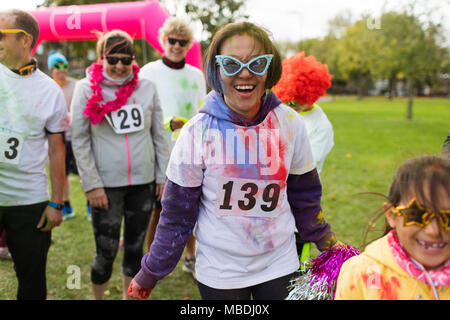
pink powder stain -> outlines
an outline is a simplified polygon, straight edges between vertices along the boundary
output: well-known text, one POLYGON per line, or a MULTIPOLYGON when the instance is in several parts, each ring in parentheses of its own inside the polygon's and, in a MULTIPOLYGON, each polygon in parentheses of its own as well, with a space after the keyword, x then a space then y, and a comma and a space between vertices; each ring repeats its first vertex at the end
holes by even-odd
MULTIPOLYGON (((246 177, 263 180, 272 180, 285 181, 287 180, 288 172, 285 162, 285 158, 288 147, 288 144, 284 141, 282 135, 275 139, 275 133, 266 134, 262 135, 259 130, 280 130, 280 124, 275 115, 270 114, 266 120, 256 128, 244 128, 237 131, 238 135, 237 135, 242 147, 243 146, 249 155, 253 156, 259 150, 264 153, 265 158, 273 161, 277 161, 277 163, 262 164, 258 153, 258 159, 257 163, 252 165, 226 164, 224 166, 224 175, 226 176, 240 178, 246 177), (252 145, 246 137, 247 130, 255 130, 259 135, 260 139, 256 139, 258 147, 252 145), (277 170, 274 174, 268 175, 261 174, 266 166, 276 166, 279 168, 273 167, 277 170), (274 160, 271 157, 275 151, 277 156, 274 160), (262 145, 259 143, 261 138, 263 140, 262 145), (271 140, 266 142, 266 137, 271 140), (276 146, 276 150, 271 149, 276 146)), ((284 189, 285 183, 283 183, 279 186, 284 189)), ((227 159, 234 161, 234 159, 227 159)))
POLYGON ((400 288, 400 284, 399 280, 395 277, 391 277, 390 280, 385 280, 382 275, 377 273, 370 274, 372 275, 362 274, 362 277, 365 285, 370 289, 375 289, 379 290, 380 300, 398 300, 398 296, 397 289, 400 288), (376 279, 374 281, 370 279, 376 279))
MULTIPOLYGON (((283 141, 282 136, 279 137, 278 146, 278 154, 280 158, 279 161, 280 165, 281 164, 278 169, 277 173, 272 176, 272 179, 286 181, 287 177, 287 169, 285 165, 285 157, 287 149, 287 145, 285 141, 283 141)), ((267 125, 269 130, 281 129, 280 128, 280 124, 277 118, 271 114, 268 118, 267 121, 267 125)), ((267 155, 268 150, 266 150, 266 154, 268 158, 268 153, 267 155)), ((272 149, 271 152, 273 152, 272 149)))

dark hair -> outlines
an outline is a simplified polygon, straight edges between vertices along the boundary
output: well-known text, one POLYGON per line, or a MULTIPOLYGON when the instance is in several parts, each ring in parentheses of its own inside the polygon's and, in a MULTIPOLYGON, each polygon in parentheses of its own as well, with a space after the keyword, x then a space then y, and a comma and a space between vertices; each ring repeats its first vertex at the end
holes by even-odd
POLYGON ((438 205, 438 200, 440 196, 438 192, 443 188, 450 199, 450 159, 438 156, 422 156, 405 161, 398 169, 391 184, 388 196, 388 200, 391 205, 397 206, 402 199, 413 194, 419 203, 425 207, 431 209, 435 212, 439 211, 438 205))
MULTIPOLYGON (((32 50, 36 44, 39 36, 39 26, 37 20, 29 13, 25 11, 16 9, 11 9, 13 10, 6 11, 6 15, 11 15, 15 17, 14 26, 19 29, 23 30, 30 34, 34 38, 31 45, 30 50, 32 50)), ((23 36, 23 33, 20 33, 16 36, 23 36)))
POLYGON ((204 61, 204 67, 208 84, 212 88, 216 91, 222 93, 221 81, 219 68, 215 56, 220 54, 220 48, 225 40, 235 35, 241 35, 245 34, 250 36, 260 42, 264 51, 264 54, 273 54, 274 56, 268 69, 267 78, 265 85, 266 89, 270 89, 277 83, 281 76, 281 58, 279 53, 275 46, 270 39, 267 31, 261 27, 249 22, 238 22, 236 23, 230 23, 221 27, 214 35, 210 45, 207 50, 204 61))
MULTIPOLYGON (((394 176, 386 199, 390 206, 398 206, 401 201, 408 197, 414 196, 419 203, 426 208, 430 209, 435 213, 439 212, 438 201, 440 197, 445 196, 450 198, 450 158, 441 156, 433 156, 431 155, 418 157, 408 160, 401 164, 397 170, 394 176), (440 194, 444 190, 445 195, 440 194)), ((372 221, 365 232, 364 240, 371 227, 377 219, 384 215, 384 210, 380 210, 372 221)), ((383 236, 391 230, 390 226, 386 223, 385 231, 383 236)))
POLYGON ((117 53, 121 53, 128 54, 134 56, 134 52, 133 39, 129 34, 124 31, 115 29, 117 30, 112 30, 104 34, 101 34, 96 46, 96 51, 98 58, 102 58, 104 54, 105 55, 117 53))

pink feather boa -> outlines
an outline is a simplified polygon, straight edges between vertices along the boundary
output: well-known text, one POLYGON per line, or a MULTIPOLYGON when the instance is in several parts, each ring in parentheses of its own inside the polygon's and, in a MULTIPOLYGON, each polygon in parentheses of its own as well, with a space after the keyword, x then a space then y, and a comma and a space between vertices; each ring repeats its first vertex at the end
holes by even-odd
POLYGON ((90 78, 92 93, 92 95, 87 102, 86 107, 83 113, 88 117, 93 125, 95 125, 103 120, 106 114, 119 109, 124 106, 136 87, 138 82, 139 67, 135 64, 132 65, 134 76, 130 81, 124 85, 119 87, 119 90, 115 93, 116 99, 100 105, 99 103, 103 100, 102 90, 100 83, 105 80, 103 73, 103 67, 100 61, 92 64, 88 71, 90 78))

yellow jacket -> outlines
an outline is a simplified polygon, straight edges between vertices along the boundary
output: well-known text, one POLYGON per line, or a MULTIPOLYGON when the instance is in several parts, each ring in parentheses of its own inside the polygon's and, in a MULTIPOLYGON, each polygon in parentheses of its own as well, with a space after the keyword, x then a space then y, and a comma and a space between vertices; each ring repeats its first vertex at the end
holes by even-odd
MULTIPOLYGON (((368 245, 362 254, 351 258, 343 264, 338 277, 335 300, 430 300, 434 299, 432 288, 428 285, 412 277, 398 265, 388 244, 387 235, 368 245)), ((441 300, 450 300, 450 288, 447 286, 440 286, 437 290, 441 300)))

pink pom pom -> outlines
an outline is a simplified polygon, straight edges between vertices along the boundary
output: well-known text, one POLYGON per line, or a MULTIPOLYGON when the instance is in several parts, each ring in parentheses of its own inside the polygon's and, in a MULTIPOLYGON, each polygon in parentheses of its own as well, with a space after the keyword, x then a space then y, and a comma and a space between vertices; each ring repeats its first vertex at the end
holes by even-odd
POLYGON ((340 270, 344 262, 350 258, 357 255, 361 253, 359 250, 352 247, 348 245, 342 245, 332 249, 328 249, 320 255, 315 259, 311 261, 310 271, 313 277, 312 280, 311 285, 313 285, 317 282, 324 282, 326 281, 329 293, 331 294, 334 300, 336 282, 339 275, 340 270))

